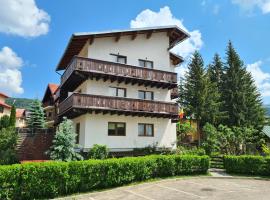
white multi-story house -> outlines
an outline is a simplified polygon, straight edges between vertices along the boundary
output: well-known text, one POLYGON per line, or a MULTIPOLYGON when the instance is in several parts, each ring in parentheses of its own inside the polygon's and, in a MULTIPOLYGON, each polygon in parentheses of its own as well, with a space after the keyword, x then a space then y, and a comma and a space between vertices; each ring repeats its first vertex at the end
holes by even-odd
POLYGON ((64 70, 61 79, 59 102, 59 119, 65 116, 73 120, 78 137, 78 143, 85 149, 91 148, 95 144, 106 144, 111 151, 127 151, 152 145, 157 145, 157 147, 174 148, 176 144, 176 127, 175 123, 178 118, 178 105, 171 99, 175 97, 174 92, 177 87, 177 75, 174 68, 183 61, 182 58, 170 52, 174 46, 187 38, 188 34, 176 26, 167 26, 165 27, 158 27, 135 29, 120 31, 85 33, 79 33, 73 34, 57 67, 57 71, 64 70))

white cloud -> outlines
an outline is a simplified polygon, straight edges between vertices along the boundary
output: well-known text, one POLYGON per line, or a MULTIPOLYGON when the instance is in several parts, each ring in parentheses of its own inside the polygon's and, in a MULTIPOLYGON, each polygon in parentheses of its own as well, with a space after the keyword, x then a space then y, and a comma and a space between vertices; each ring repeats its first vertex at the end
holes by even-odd
POLYGON ((17 35, 25 37, 36 37, 45 34, 49 31, 49 27, 50 17, 44 10, 38 8, 34 0, 0 0, 0 32, 17 35))
POLYGON ((21 88, 22 80, 22 76, 20 70, 23 64, 23 60, 19 57, 16 54, 11 48, 7 47, 3 47, 0 51, 0 91, 5 93, 9 95, 16 94, 20 94, 24 91, 22 87, 21 88))
POLYGON ((198 50, 202 47, 203 43, 201 33, 199 30, 188 31, 186 27, 183 24, 183 20, 181 19, 175 18, 172 14, 170 9, 168 6, 164 6, 166 7, 160 8, 159 12, 155 12, 149 9, 143 10, 142 12, 138 14, 136 18, 130 22, 130 28, 135 28, 148 27, 155 26, 176 25, 190 34, 190 38, 184 41, 172 49, 173 52, 180 55, 185 58, 187 58, 196 50, 198 50))
POLYGON ((270 13, 270 0, 232 0, 232 3, 235 4, 239 5, 241 9, 245 10, 243 11, 251 12, 256 8, 260 9, 263 14, 265 14, 270 13))
POLYGON ((262 63, 263 65, 262 61, 258 61, 252 64, 248 64, 247 67, 247 71, 249 71, 252 75, 259 90, 260 90, 263 97, 267 97, 270 96, 270 73, 263 72, 261 68, 262 63))

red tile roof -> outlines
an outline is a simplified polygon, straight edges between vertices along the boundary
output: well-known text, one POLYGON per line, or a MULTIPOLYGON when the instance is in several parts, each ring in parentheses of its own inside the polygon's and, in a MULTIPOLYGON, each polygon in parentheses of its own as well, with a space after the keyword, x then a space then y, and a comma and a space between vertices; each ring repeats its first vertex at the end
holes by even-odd
POLYGON ((54 94, 56 92, 59 87, 59 85, 58 84, 54 84, 50 83, 51 84, 48 84, 49 89, 50 89, 52 94, 54 94))
POLYGON ((23 115, 25 111, 25 109, 16 109, 16 118, 20 118, 24 116, 23 115))
POLYGON ((7 108, 11 108, 11 106, 3 102, 0 102, 0 106, 6 107, 7 108))
POLYGON ((10 97, 5 94, 0 92, 0 96, 7 98, 8 98, 10 97))

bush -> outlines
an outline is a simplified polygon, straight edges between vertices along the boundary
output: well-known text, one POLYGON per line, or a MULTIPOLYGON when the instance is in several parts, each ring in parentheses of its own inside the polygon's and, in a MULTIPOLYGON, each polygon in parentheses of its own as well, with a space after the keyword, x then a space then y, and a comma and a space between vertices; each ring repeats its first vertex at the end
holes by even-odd
POLYGON ((198 156, 206 155, 206 153, 204 149, 202 148, 193 147, 189 147, 179 146, 175 151, 176 154, 185 155, 200 155, 198 156))
POLYGON ((3 164, 13 164, 17 162, 16 152, 15 150, 17 142, 17 134, 14 128, 2 128, 0 131, 0 165, 3 164))
POLYGON ((153 156, 137 157, 129 157, 117 159, 115 158, 103 160, 71 161, 73 162, 57 162, 29 163, 20 165, 4 166, 0 166, 0 199, 17 199, 18 196, 21 199, 28 199, 53 198, 57 196, 70 194, 77 192, 85 192, 100 188, 105 188, 117 186, 137 181, 147 180, 148 179, 158 177, 178 175, 199 174, 204 174, 207 172, 209 165, 209 158, 206 156, 194 156, 188 155, 184 156, 176 155, 151 155, 153 156))
POLYGON ((270 175, 270 157, 254 156, 249 155, 245 155, 243 156, 225 156, 224 159, 224 166, 226 170, 226 172, 231 173, 239 174, 252 175, 270 175))
POLYGON ((90 149, 88 157, 92 159, 106 159, 108 157, 109 151, 106 145, 102 145, 94 144, 92 148, 90 149))

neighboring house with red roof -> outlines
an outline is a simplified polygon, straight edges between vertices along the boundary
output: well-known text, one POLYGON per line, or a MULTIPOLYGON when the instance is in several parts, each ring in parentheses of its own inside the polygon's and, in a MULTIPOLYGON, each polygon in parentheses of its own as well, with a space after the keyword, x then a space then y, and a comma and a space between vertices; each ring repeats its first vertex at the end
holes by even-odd
POLYGON ((5 103, 5 100, 9 97, 5 94, 0 92, 0 118, 5 115, 9 115, 8 116, 10 115, 11 107, 11 106, 5 103))
POLYGON ((21 128, 26 127, 27 123, 26 125, 26 110, 24 109, 19 109, 21 108, 17 109, 16 110, 16 127, 21 128))
POLYGON ((59 85, 57 84, 49 83, 46 89, 42 102, 44 108, 46 119, 46 123, 48 127, 52 127, 56 123, 56 119, 58 111, 58 106, 57 102, 58 98, 58 92, 59 85))

